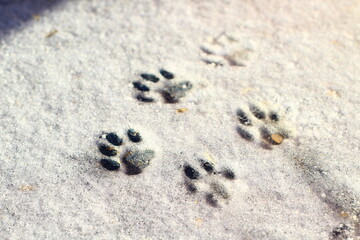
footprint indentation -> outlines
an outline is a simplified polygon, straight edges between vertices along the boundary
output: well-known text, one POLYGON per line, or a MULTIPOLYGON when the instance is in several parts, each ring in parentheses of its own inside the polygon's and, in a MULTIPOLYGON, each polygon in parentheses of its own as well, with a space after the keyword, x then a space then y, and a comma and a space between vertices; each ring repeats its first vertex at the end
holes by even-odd
POLYGON ((236 129, 241 138, 247 141, 252 142, 258 141, 263 148, 268 149, 272 149, 272 145, 279 145, 286 139, 290 138, 291 134, 291 129, 286 127, 286 123, 285 117, 281 116, 278 112, 272 110, 268 112, 258 106, 254 104, 250 104, 246 110, 246 108, 238 109, 236 112, 237 117, 241 125, 237 126, 236 129), (254 132, 255 128, 257 131, 254 132))
POLYGON ((138 148, 138 144, 143 141, 141 134, 137 131, 133 129, 128 129, 126 133, 127 137, 129 141, 127 143, 120 137, 114 132, 110 132, 102 135, 98 143, 98 148, 100 153, 108 157, 100 160, 100 164, 106 169, 112 171, 119 170, 121 166, 121 161, 125 166, 126 170, 125 173, 129 175, 136 175, 141 173, 144 169, 150 165, 151 160, 155 158, 155 151, 151 149, 146 149, 142 150, 138 148), (122 149, 120 147, 126 144, 126 148, 122 149))
POLYGON ((166 103, 178 103, 181 99, 185 97, 189 91, 193 88, 193 84, 189 81, 176 81, 175 74, 168 71, 164 69, 159 70, 160 75, 168 81, 164 82, 157 76, 153 74, 148 73, 144 73, 140 74, 142 79, 132 82, 133 86, 136 92, 135 97, 138 101, 146 103, 156 102, 157 96, 153 93, 159 93, 163 98, 166 103), (160 81, 160 85, 157 89, 155 84, 158 84, 160 81), (152 84, 151 88, 149 84, 152 84))
POLYGON ((231 169, 227 168, 220 171, 217 170, 215 164, 209 161, 203 160, 205 159, 200 159, 198 162, 199 167, 197 168, 190 164, 185 164, 183 168, 185 180, 185 186, 188 192, 192 194, 204 192, 205 201, 212 207, 218 207, 225 201, 230 200, 230 194, 227 187, 225 186, 224 181, 235 180, 235 173, 231 169))

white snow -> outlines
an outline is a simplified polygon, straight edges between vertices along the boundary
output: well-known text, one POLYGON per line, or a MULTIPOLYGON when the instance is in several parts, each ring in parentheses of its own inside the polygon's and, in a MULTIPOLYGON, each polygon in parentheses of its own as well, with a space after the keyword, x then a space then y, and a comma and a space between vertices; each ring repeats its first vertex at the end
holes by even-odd
MULTIPOLYGON (((325 202, 318 192, 332 187, 327 183, 335 183, 334 192, 342 186, 360 197, 360 150, 360 3, 355 0, 288 1, 242 0, 197 1, 191 0, 178 1, 162 0, 109 1, 80 0, 63 2, 50 9, 33 13, 41 17, 24 22, 20 27, 0 34, 0 133, 0 239, 292 239, 327 239, 332 229, 342 222, 351 222, 349 217, 341 218, 338 211, 348 211, 346 203, 340 210, 325 202), (99 161, 103 156, 98 152, 96 143, 100 134, 111 130, 124 137, 129 126, 138 130, 144 135, 145 147, 155 149, 157 156, 141 175, 129 176, 122 171, 110 172, 100 166, 99 161), (236 110, 254 103, 266 109, 279 111, 286 118, 284 123, 294 134, 272 150, 261 148, 259 141, 249 142, 241 138, 235 128, 241 125, 236 116, 236 110), (211 158, 219 169, 228 167, 235 171, 237 179, 231 182, 216 175, 213 180, 223 182, 233 195, 218 208, 210 207, 205 200, 206 185, 198 194, 191 195, 186 191, 182 166, 186 163, 198 167, 198 158, 211 158), (158 75, 160 67, 174 73, 176 81, 189 80, 194 84, 193 90, 178 104, 165 104, 158 93, 153 93, 159 100, 155 103, 141 103, 136 100, 131 82, 140 79, 139 74, 144 72, 158 75), (311 166, 326 166, 328 176, 319 185, 310 183, 297 161, 306 154, 311 166), (237 52, 235 57, 247 66, 230 66, 222 55, 237 52), (221 40, 224 48, 213 42, 223 32, 234 40, 221 40), (204 57, 224 62, 217 67, 203 63, 204 57), (207 55, 199 49, 202 45, 212 49, 218 56, 207 55), (47 39, 46 34, 55 29, 59 31, 47 39), (187 112, 177 113, 178 108, 188 108, 187 112)), ((246 128, 256 136, 262 122, 246 128)), ((17 1, 0 8, 21 7, 23 2, 17 1)), ((158 83, 148 85, 161 87, 165 79, 158 83)))

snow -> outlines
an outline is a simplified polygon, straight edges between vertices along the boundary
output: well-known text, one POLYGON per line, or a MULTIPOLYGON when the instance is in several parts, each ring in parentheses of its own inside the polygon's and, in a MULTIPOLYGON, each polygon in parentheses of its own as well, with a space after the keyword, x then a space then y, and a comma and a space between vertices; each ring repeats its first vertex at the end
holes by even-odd
MULTIPOLYGON (((350 225, 357 222, 351 212, 360 204, 350 205, 336 193, 360 195, 359 165, 360 135, 359 113, 360 73, 360 6, 357 1, 267 1, 263 0, 179 1, 151 0, 121 1, 104 1, 86 0, 54 2, 38 1, 33 4, 29 1, 0 1, 0 86, 1 94, 0 145, 0 239, 9 239, 279 239, 328 239, 332 229, 344 222, 350 225), (96 144, 103 132, 116 132, 124 138, 129 127, 138 130, 145 140, 137 147, 155 150, 156 157, 141 175, 126 176, 123 164, 120 171, 109 172, 98 163, 102 157, 96 144), (140 73, 158 74, 161 67, 175 74, 175 81, 191 81, 195 87, 177 104, 165 103, 158 92, 151 92, 158 99, 154 104, 136 101, 132 81, 141 80, 140 73), (253 118, 253 126, 242 126, 236 116, 237 109, 244 109, 251 116, 248 107, 252 103, 266 112, 276 111, 282 119, 280 127, 288 129, 292 134, 282 144, 271 146, 272 150, 264 148, 258 128, 275 124, 253 118), (230 181, 217 174, 199 182, 199 193, 191 194, 186 191, 183 164, 191 164, 206 176, 197 162, 199 158, 213 161, 217 169, 230 168, 235 172, 236 180, 230 181), (208 181, 220 182, 232 195, 217 208, 207 204, 205 195, 210 191, 208 181), (239 126, 254 134, 254 142, 241 138, 236 130, 239 126), (327 170, 324 178, 311 171, 317 166, 327 170), (246 66, 232 66, 227 59, 229 55, 246 66), (204 63, 204 59, 221 62, 223 67, 204 63), (203 53, 201 46, 211 50, 214 54, 203 53), (300 163, 306 161, 308 168, 302 168, 300 163), (334 191, 334 196, 326 197, 328 191, 334 191), (58 30, 52 36, 46 37, 52 30, 58 30), (176 112, 181 108, 188 108, 186 112, 176 112)), ((146 83, 152 88, 161 89, 168 80, 162 78, 158 84, 146 83)), ((127 141, 121 151, 134 144, 127 141)))

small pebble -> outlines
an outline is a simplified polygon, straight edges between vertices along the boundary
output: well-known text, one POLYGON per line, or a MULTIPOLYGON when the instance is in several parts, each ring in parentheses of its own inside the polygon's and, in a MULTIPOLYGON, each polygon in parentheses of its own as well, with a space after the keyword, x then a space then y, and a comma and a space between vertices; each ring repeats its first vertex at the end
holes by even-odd
POLYGON ((112 171, 115 170, 119 169, 120 168, 120 164, 117 162, 113 160, 109 159, 101 159, 100 163, 101 163, 102 166, 108 170, 112 171))
POLYGON ((45 37, 48 38, 52 37, 53 36, 57 33, 58 33, 58 30, 55 29, 51 30, 48 34, 47 33, 45 37))
POLYGON ((103 154, 107 156, 115 156, 117 154, 117 150, 112 147, 109 146, 104 144, 100 144, 102 145, 99 145, 99 151, 103 154))
POLYGON ((144 96, 143 94, 138 94, 136 97, 136 99, 142 102, 146 102, 148 103, 153 102, 156 100, 153 98, 144 96))
POLYGON ((160 72, 163 77, 169 80, 174 78, 174 74, 163 69, 161 69, 160 72))
POLYGON ((180 108, 175 110, 179 113, 183 113, 188 111, 188 108, 180 108))
POLYGON ((127 134, 129 138, 132 142, 138 142, 142 141, 142 138, 139 132, 138 132, 133 129, 129 129, 127 132, 127 134))
POLYGON ((120 138, 119 138, 117 134, 112 132, 113 133, 108 133, 106 136, 106 140, 107 138, 108 142, 116 146, 120 146, 122 144, 123 140, 120 138))
POLYGON ((137 81, 135 82, 133 82, 133 84, 134 88, 135 88, 140 91, 146 92, 150 91, 150 88, 144 84, 140 83, 142 82, 137 81))
POLYGON ((143 73, 142 75, 141 73, 141 77, 145 80, 150 81, 155 83, 159 81, 160 79, 156 76, 152 74, 143 73))
POLYGON ((200 173, 190 166, 188 165, 187 164, 184 168, 185 175, 189 178, 192 179, 199 179, 200 177, 200 173))
POLYGON ((279 134, 272 134, 268 128, 267 130, 267 128, 263 126, 259 128, 260 133, 262 138, 267 144, 274 145, 279 145, 282 141, 283 137, 279 134))
POLYGON ((270 137, 274 145, 275 144, 281 144, 284 139, 284 137, 282 135, 278 134, 271 134, 271 135, 270 137))

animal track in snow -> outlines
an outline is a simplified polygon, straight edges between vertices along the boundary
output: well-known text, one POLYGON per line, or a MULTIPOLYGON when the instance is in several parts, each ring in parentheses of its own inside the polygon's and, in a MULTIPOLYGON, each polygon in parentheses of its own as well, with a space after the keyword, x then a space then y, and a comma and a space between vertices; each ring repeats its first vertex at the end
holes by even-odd
POLYGON ((254 104, 251 104, 246 107, 238 109, 236 113, 238 119, 241 125, 237 126, 237 131, 240 136, 245 140, 251 142, 257 142, 263 147, 267 149, 272 149, 272 145, 278 145, 282 143, 284 139, 290 138, 293 134, 293 127, 290 126, 290 122, 286 119, 286 115, 273 110, 264 110, 267 108, 264 106, 260 107, 254 104))
POLYGON ((223 32, 216 37, 211 39, 206 43, 199 47, 203 56, 202 60, 204 63, 216 66, 221 66, 228 65, 234 67, 245 67, 250 55, 253 51, 249 48, 245 48, 239 44, 239 42, 233 37, 223 32))
POLYGON ((139 148, 141 142, 143 142, 143 138, 141 134, 137 131, 133 129, 128 129, 126 133, 128 141, 124 141, 124 138, 119 137, 116 132, 111 132, 105 133, 101 135, 97 144, 99 149, 100 153, 107 157, 100 160, 100 164, 106 169, 112 171, 119 170, 122 162, 125 165, 126 169, 125 173, 129 175, 136 175, 141 173, 145 168, 149 166, 151 162, 155 157, 155 151, 151 149, 145 149, 143 150, 139 148), (126 147, 121 147, 126 144, 126 147))
POLYGON ((140 73, 141 80, 133 81, 133 86, 136 92, 135 98, 139 101, 149 103, 156 102, 157 98, 154 92, 160 94, 163 98, 166 103, 175 103, 179 102, 181 98, 185 97, 189 90, 191 90, 193 86, 190 81, 176 81, 176 78, 174 74, 164 69, 160 69, 159 72, 162 77, 158 77, 157 75, 148 73, 140 73), (160 82, 160 88, 155 86, 160 82), (166 82, 160 79, 162 78, 166 79, 166 82))
POLYGON ((219 171, 214 163, 208 160, 200 159, 196 167, 192 164, 186 163, 183 167, 185 186, 187 190, 190 194, 204 194, 205 199, 208 204, 213 207, 219 207, 223 203, 229 201, 231 197, 229 190, 228 183, 236 179, 235 173, 229 168, 224 168, 219 171))

